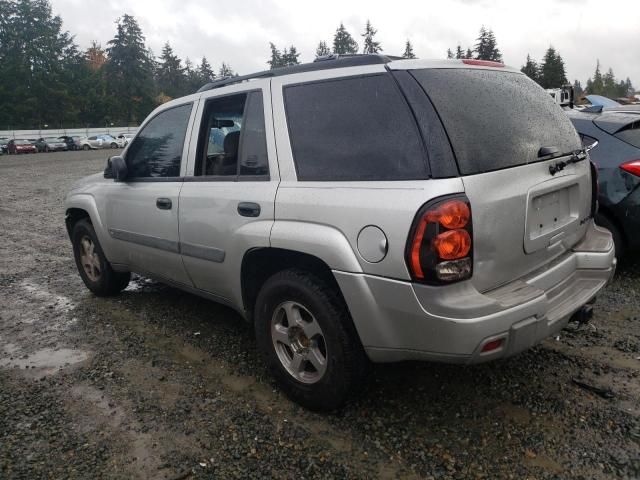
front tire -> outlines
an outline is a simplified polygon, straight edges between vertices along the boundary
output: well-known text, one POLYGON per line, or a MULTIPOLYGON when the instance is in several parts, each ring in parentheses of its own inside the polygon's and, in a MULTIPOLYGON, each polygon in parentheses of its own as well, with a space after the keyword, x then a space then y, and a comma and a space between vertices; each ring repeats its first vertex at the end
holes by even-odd
POLYGON ((91 150, 90 149, 89 145, 85 145, 87 144, 83 145, 82 149, 85 151, 91 150))
POLYGON ((115 143, 111 143, 111 149, 117 149, 118 147, 119 146, 115 143))
POLYGON ((312 273, 297 269, 289 269, 277 273, 267 280, 260 291, 255 305, 255 328, 258 347, 278 385, 292 400, 311 410, 333 410, 342 406, 365 376, 368 362, 344 301, 337 291, 312 273))
POLYGON ((121 292, 128 284, 130 280, 130 272, 118 272, 114 271, 105 256, 92 225, 87 219, 81 219, 74 225, 72 233, 72 241, 75 261, 80 275, 87 288, 98 296, 114 296, 121 292))

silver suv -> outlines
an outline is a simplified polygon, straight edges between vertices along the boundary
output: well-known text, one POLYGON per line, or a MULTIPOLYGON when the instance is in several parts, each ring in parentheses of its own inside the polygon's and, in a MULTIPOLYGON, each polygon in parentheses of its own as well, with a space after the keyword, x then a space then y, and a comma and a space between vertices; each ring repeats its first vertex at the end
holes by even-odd
POLYGON ((369 362, 393 362, 411 359, 474 363, 505 357, 525 350, 563 328, 573 315, 587 316, 590 303, 615 272, 615 254, 610 232, 594 226, 596 180, 586 152, 568 118, 544 91, 524 75, 501 64, 471 60, 433 61, 396 59, 377 55, 330 58, 311 63, 220 81, 204 86, 198 93, 163 104, 150 115, 121 156, 111 157, 104 172, 76 183, 66 200, 66 223, 81 278, 95 295, 114 295, 124 289, 133 271, 230 306, 254 326, 258 345, 279 386, 293 399, 311 409, 331 409, 341 405, 363 378, 369 362))

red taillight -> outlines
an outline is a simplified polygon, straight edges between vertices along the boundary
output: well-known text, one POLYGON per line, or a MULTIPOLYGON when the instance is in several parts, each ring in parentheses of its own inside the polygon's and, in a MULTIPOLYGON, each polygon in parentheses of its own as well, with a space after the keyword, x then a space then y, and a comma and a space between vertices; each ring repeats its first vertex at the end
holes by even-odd
POLYGON ((421 208, 417 215, 411 230, 406 252, 406 260, 413 279, 421 282, 433 284, 449 283, 470 278, 472 271, 472 224, 471 211, 468 199, 463 195, 430 202, 421 208))
POLYGON ((462 62, 467 65, 484 66, 494 67, 501 68, 506 66, 503 63, 499 62, 485 60, 469 59, 463 59, 462 62))
POLYGON ((640 177, 640 160, 634 160, 620 165, 620 168, 627 172, 640 177))

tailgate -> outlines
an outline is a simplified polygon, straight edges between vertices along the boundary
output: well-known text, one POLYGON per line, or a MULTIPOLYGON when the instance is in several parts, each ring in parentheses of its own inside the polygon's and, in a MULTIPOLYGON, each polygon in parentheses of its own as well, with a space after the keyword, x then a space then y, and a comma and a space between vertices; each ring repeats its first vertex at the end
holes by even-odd
POLYGON ((485 291, 504 284, 540 268, 573 247, 586 233, 587 224, 584 220, 590 216, 591 185, 589 163, 585 160, 568 166, 561 173, 551 176, 548 165, 556 163, 561 159, 547 161, 479 175, 463 177, 465 191, 472 205, 474 236, 474 273, 471 281, 478 290, 485 291))
POLYGON ((580 140, 568 117, 541 87, 519 72, 499 67, 491 68, 438 68, 417 70, 410 72, 432 101, 447 132, 472 210, 473 226, 474 269, 471 281, 478 290, 485 291, 509 282, 546 265, 575 245, 586 233, 586 219, 590 216, 592 191, 590 165, 587 159, 572 158, 572 153, 581 148, 580 140), (564 162, 563 168, 549 169, 564 162))

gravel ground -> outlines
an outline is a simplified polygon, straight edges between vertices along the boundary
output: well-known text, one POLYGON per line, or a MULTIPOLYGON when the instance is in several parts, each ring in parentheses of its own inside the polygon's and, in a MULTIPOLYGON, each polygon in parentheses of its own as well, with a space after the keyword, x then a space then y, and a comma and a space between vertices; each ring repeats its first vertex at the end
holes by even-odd
POLYGON ((63 198, 73 180, 102 169, 107 152, 68 152, 0 158, 0 478, 158 478, 163 479, 228 478, 298 478, 579 479, 640 478, 640 262, 622 265, 615 281, 598 298, 592 324, 578 328, 573 326, 528 352, 508 360, 472 367, 419 363, 376 366, 362 395, 342 411, 329 415, 312 414, 291 403, 276 390, 257 355, 250 329, 229 309, 137 276, 117 299, 97 299, 86 290, 76 272, 63 222, 63 198))

